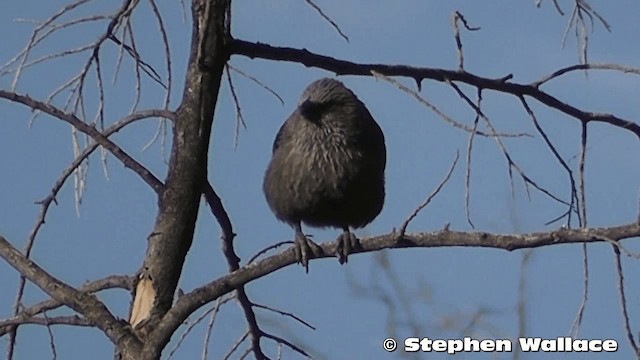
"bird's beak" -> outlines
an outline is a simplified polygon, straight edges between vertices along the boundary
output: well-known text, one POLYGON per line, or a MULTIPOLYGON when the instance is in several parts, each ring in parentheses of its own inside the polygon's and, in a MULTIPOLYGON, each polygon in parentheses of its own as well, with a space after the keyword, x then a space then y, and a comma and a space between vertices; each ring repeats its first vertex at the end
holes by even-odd
POLYGON ((300 103, 299 107, 302 113, 305 113, 309 111, 314 105, 314 104, 310 99, 306 99, 300 103))

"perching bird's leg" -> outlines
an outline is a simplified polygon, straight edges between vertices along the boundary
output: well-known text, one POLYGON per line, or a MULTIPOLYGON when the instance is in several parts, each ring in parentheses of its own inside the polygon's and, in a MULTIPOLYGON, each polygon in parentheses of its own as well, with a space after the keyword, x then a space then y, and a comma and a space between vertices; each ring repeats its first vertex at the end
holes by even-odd
POLYGON ((343 227, 343 233, 339 235, 336 241, 336 254, 338 257, 340 264, 348 263, 348 256, 351 252, 352 249, 359 247, 359 241, 355 235, 351 232, 350 232, 348 227, 343 227))
POLYGON ((294 224, 295 234, 295 250, 298 261, 300 263, 304 266, 307 273, 309 269, 308 266, 309 259, 320 255, 321 249, 318 245, 309 239, 307 237, 302 231, 300 223, 294 224))

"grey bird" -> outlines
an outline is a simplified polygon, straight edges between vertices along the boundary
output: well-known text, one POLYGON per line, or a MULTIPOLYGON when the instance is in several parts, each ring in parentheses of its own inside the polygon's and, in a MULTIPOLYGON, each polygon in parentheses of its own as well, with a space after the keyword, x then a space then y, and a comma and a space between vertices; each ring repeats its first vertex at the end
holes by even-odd
POLYGON ((344 230, 337 239, 337 255, 341 264, 346 262, 351 249, 359 245, 358 240, 349 228, 361 228, 373 221, 381 211, 384 203, 385 189, 386 146, 382 131, 365 106, 352 91, 339 81, 327 77, 311 83, 302 93, 297 107, 280 128, 273 145, 272 158, 265 173, 263 188, 267 202, 277 218, 291 226, 295 231, 295 249, 298 260, 308 272, 308 260, 321 254, 321 248, 302 233, 301 222, 313 227, 332 227, 344 230))

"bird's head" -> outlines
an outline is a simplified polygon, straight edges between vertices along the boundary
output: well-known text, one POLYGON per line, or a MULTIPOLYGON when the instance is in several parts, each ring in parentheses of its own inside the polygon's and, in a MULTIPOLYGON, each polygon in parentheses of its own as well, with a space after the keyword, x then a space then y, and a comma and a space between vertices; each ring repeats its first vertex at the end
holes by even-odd
POLYGON ((355 102, 356 96, 339 81, 328 78, 323 78, 312 83, 306 88, 300 98, 298 106, 301 114, 306 118, 313 121, 318 121, 326 111, 335 106, 343 106, 355 102))

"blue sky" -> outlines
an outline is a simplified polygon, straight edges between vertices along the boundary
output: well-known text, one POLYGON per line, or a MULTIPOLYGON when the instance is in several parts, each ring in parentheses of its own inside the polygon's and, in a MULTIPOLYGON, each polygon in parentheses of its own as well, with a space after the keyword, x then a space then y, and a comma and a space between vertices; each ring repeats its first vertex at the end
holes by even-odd
MULTIPOLYGON (((514 76, 513 81, 527 83, 578 61, 575 38, 571 35, 564 50, 560 44, 571 10, 570 1, 561 2, 567 15, 560 16, 548 0, 538 10, 532 1, 495 1, 490 4, 460 1, 403 1, 373 5, 367 0, 317 2, 351 39, 347 43, 303 1, 236 1, 233 8, 232 31, 236 38, 298 48, 357 62, 397 64, 455 69, 457 61, 450 16, 458 9, 479 32, 463 32, 466 70, 485 77, 514 76)), ((270 244, 291 239, 293 231, 270 213, 260 187, 275 134, 308 82, 332 73, 296 64, 232 57, 231 64, 273 88, 285 101, 285 105, 256 84, 234 73, 233 79, 248 129, 240 129, 238 144, 234 150, 235 107, 226 81, 222 87, 213 130, 208 177, 222 199, 233 221, 238 254, 245 261, 270 244)), ((251 283, 246 290, 253 301, 299 315, 317 328, 315 332, 279 315, 257 310, 261 325, 267 330, 308 347, 318 359, 401 358, 399 351, 390 355, 382 350, 382 340, 392 334, 388 326, 389 308, 372 293, 394 294, 395 288, 379 264, 380 254, 353 255, 346 267, 331 259, 311 262, 309 275, 295 265, 251 283)), ((399 317, 396 337, 456 338, 461 336, 514 338, 517 333, 516 303, 522 251, 464 248, 394 250, 384 254, 410 300, 408 315, 395 294, 390 297, 399 317), (490 312, 472 333, 460 334, 472 315, 483 309, 490 312), (418 323, 420 333, 405 324, 418 323)), ((156 196, 138 177, 109 155, 106 178, 97 152, 90 160, 88 186, 77 215, 71 181, 63 189, 38 238, 33 255, 36 261, 57 277, 75 286, 111 274, 131 274, 140 267, 156 213, 156 196)), ((388 152, 387 199, 381 215, 357 235, 363 236, 387 233, 400 226, 409 214, 440 183, 457 151, 466 152, 467 133, 454 128, 389 83, 369 77, 340 77, 367 105, 385 133, 388 152)), ((2 175, 0 232, 21 249, 40 209, 34 202, 43 199, 73 157, 69 126, 41 115, 29 126, 29 110, 2 100, 0 134, 2 175)), ((506 161, 492 138, 476 138, 472 162, 471 215, 477 230, 509 233, 553 230, 560 224, 543 225, 565 210, 536 191, 528 200, 522 181, 515 176, 515 197, 511 196, 506 161)), ((637 217, 640 164, 635 137, 605 124, 591 124, 587 168, 587 197, 589 226, 607 226, 628 223, 637 217)), ((535 249, 527 274, 527 335, 541 337, 567 336, 579 307, 583 289, 581 245, 565 245, 535 249)), ((517 98, 485 91, 483 108, 499 131, 535 133, 535 138, 505 139, 505 144, 522 169, 543 186, 566 199, 569 193, 567 177, 544 144, 517 98)), ((617 292, 613 253, 609 245, 590 245, 590 294, 580 337, 618 339, 621 350, 613 354, 566 355, 561 358, 622 359, 632 356, 625 338, 617 292)), ((640 88, 637 76, 610 72, 570 73, 544 86, 553 96, 589 111, 611 112, 634 121, 640 117, 636 96, 640 88)), ((598 24, 590 35, 589 56, 592 62, 619 63, 637 67, 639 29, 628 15, 640 11, 636 0, 592 3, 612 26, 611 34, 598 24)), ((227 267, 220 251, 218 226, 203 203, 194 241, 179 286, 186 291, 222 275, 227 267)), ((464 216, 465 163, 461 161, 448 185, 410 225, 409 231, 435 231, 450 223, 453 230, 471 230, 464 216)), ((34 5, 28 2, 10 1, 1 4, 0 21, 5 28, 0 65, 12 58, 27 42, 33 25, 15 19, 44 19, 65 3, 57 0, 34 5)), ((87 54, 67 60, 57 60, 26 70, 16 90, 41 99, 81 69, 87 54)), ((111 343, 97 330, 57 327, 54 331, 59 359, 111 358, 111 343)), ((129 112, 135 95, 130 62, 125 61, 116 85, 111 84, 118 49, 109 43, 102 52, 107 83, 107 126, 129 112)), ((156 129, 156 120, 144 120, 113 136, 117 143, 162 179, 166 169, 159 141, 143 152, 156 129)), ((162 9, 173 53, 174 86, 170 109, 178 105, 190 38, 190 21, 182 22, 180 5, 164 3, 162 9)), ((579 153, 580 123, 530 100, 540 122, 566 160, 579 153)), ((160 37, 148 6, 143 2, 132 22, 143 58, 165 75, 160 37)), ((236 303, 225 304, 213 331, 209 358, 220 358, 247 327, 236 303)), ((422 95, 458 121, 471 124, 474 114, 447 85, 424 81, 422 95)), ((34 57, 91 42, 106 26, 102 23, 64 32, 43 43, 34 57)), ((51 358, 46 327, 21 327, 16 359, 51 358)), ((18 273, 0 261, 0 318, 10 316, 18 273)), ((638 261, 624 258, 631 319, 636 318, 640 297, 636 288, 638 261)), ((188 360, 201 355, 205 324, 199 325, 173 357, 188 360)), ((121 291, 108 291, 99 295, 120 318, 128 315, 129 295, 121 291)), ((162 107, 163 91, 152 82, 145 79, 140 109, 162 107)), ((80 9, 75 16, 112 11, 116 3, 97 2, 80 9)), ((339 231, 304 228, 318 241, 333 241, 339 231)), ((29 285, 25 304, 43 300, 42 291, 29 285)), ((464 358, 511 359, 513 354, 468 354, 464 358)), ((14 74, 0 76, 0 88, 9 89, 14 74)), ((96 91, 89 87, 86 103, 95 110, 96 91)), ((263 339, 263 349, 274 356, 277 345, 263 339)), ((526 354, 523 359, 557 358, 540 354, 526 354)), ((624 243, 631 250, 640 250, 633 240, 624 243)), ((165 358, 174 346, 180 331, 164 353, 165 358)), ((7 339, 0 339, 0 352, 7 347, 7 339)), ((298 357, 285 349, 285 358, 298 357)), ((471 96, 476 90, 462 86, 471 96)), ((568 162, 576 170, 577 159, 568 162)))

